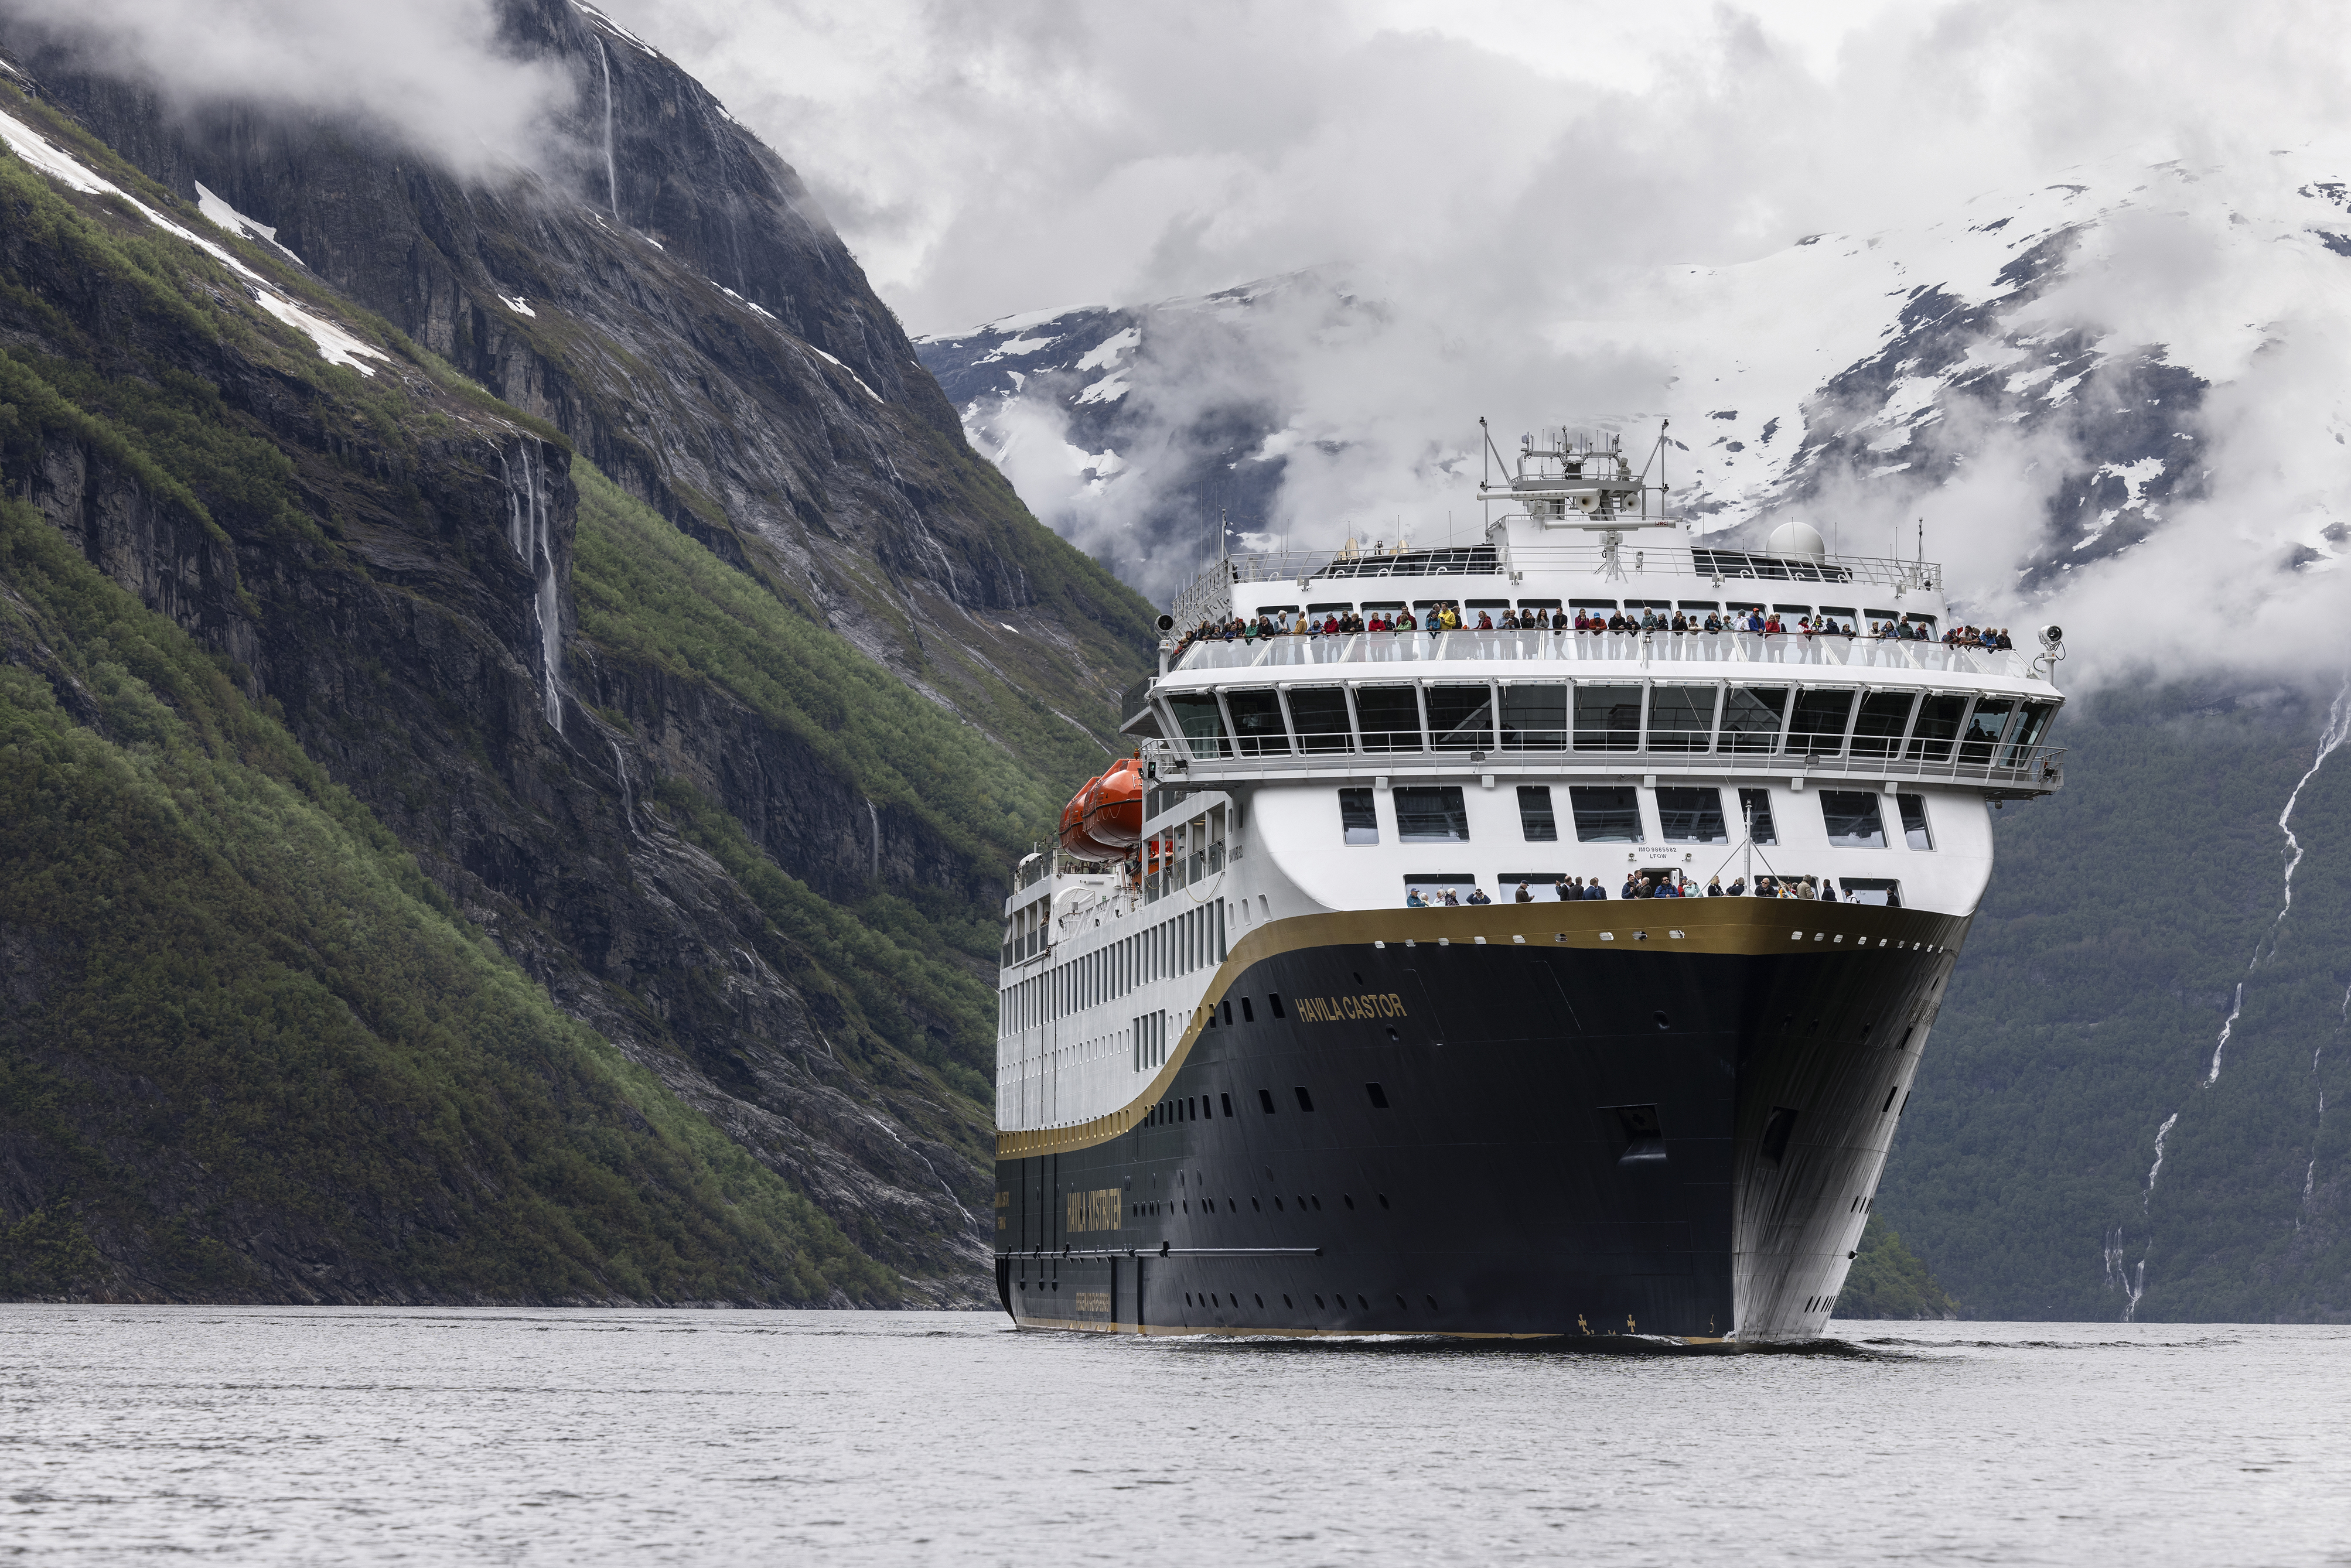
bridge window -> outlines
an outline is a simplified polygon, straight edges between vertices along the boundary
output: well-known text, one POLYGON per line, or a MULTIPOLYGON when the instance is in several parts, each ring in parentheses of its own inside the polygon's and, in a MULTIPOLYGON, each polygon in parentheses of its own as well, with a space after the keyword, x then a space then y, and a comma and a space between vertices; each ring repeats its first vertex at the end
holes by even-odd
POLYGON ((1747 754, 1768 753, 1776 747, 1791 690, 1785 686, 1733 686, 1727 691, 1721 715, 1719 749, 1747 754))
POLYGON ((1993 759, 2000 740, 2016 705, 2011 698, 1984 697, 1979 699, 1963 729, 1959 755, 1961 763, 1976 766, 1989 765, 1993 759))
POLYGON ((1934 847, 1923 796, 1915 794, 1901 794, 1896 797, 1898 810, 1907 848, 1930 852, 1934 847))
POLYGON ((1769 790, 1764 789, 1740 789, 1739 795, 1747 836, 1757 845, 1776 845, 1778 841, 1769 790))
POLYGON ((1630 786, 1570 786, 1571 804, 1579 842, 1643 842, 1636 791, 1630 786))
POLYGON ((1426 695, 1429 732, 1436 750, 1483 750, 1493 747, 1491 690, 1484 685, 1441 685, 1430 686, 1426 695))
POLYGON ((1969 700, 1965 695, 1929 695, 1921 701, 1907 753, 1909 760, 1949 761, 1969 700))
POLYGON ((1917 695, 1914 691, 1866 692, 1862 698, 1854 728, 1853 755, 1856 758, 1887 758, 1898 753, 1917 695))
POLYGON ((1510 685, 1503 688, 1501 747, 1508 750, 1562 750, 1567 745, 1567 687, 1563 685, 1510 685))
POLYGON ((1301 687, 1290 689, 1288 694, 1290 711, 1299 749, 1307 753, 1346 752, 1353 747, 1344 688, 1336 687, 1301 687))
POLYGON ((1707 751, 1710 742, 1718 689, 1709 685, 1659 685, 1651 690, 1647 720, 1649 747, 1652 750, 1698 752, 1707 751))
POLYGON ((1456 786, 1403 787, 1392 790, 1400 842, 1465 842, 1468 841, 1463 789, 1456 786))
POLYGON ((1576 685, 1574 742, 1577 750, 1633 750, 1638 747, 1642 689, 1634 685, 1576 685))
POLYGON ((1290 747, 1279 697, 1270 687, 1228 691, 1225 701, 1234 727, 1236 748, 1240 756, 1289 755, 1290 747))
POLYGON ((1364 747, 1374 752, 1418 751, 1422 749, 1420 708, 1416 688, 1405 685, 1364 686, 1354 694, 1364 747))
POLYGON ((1713 788, 1660 788, 1656 791, 1663 840, 1670 842, 1728 843, 1730 840, 1721 806, 1720 790, 1713 788))
POLYGON ((2028 702, 2023 705, 2003 758, 2003 766, 2013 768, 2027 766, 2032 749, 2041 744, 2056 709, 2053 704, 2028 702))
POLYGON ((1830 844, 1841 847, 1885 848, 1886 843, 1877 797, 1870 792, 1823 790, 1819 793, 1830 844))
POLYGON ((1196 693, 1173 695, 1167 699, 1181 736, 1195 758, 1217 758, 1230 754, 1220 710, 1213 695, 1196 693))
POLYGON ((1343 841, 1348 845, 1378 844, 1379 835, 1373 789, 1367 788, 1350 788, 1338 790, 1343 841))
POLYGON ((1558 832, 1550 788, 1542 786, 1520 786, 1517 792, 1523 837, 1528 841, 1557 841, 1558 832))
POLYGON ((1854 688, 1804 688, 1798 696, 1790 730, 1788 750, 1798 753, 1830 756, 1840 754, 1857 694, 1854 688))

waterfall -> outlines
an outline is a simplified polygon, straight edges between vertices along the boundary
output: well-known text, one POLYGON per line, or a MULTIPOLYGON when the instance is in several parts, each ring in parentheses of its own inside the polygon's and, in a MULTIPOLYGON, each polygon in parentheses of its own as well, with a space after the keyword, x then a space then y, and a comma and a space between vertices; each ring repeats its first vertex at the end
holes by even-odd
POLYGON ((2165 1157, 2165 1145, 2168 1135, 2179 1118, 2180 1113, 2175 1111, 2160 1126, 2155 1138, 2154 1156, 2143 1197, 2143 1211, 2149 1202, 2165 1157))
POLYGON ((2282 909, 2273 925, 2270 940, 2273 953, 2277 929, 2291 910, 2293 877, 2304 855, 2304 849, 2289 824, 2302 789, 2314 779, 2329 756, 2351 737, 2351 677, 2346 677, 2345 685, 2332 704, 2314 762, 2296 783, 2277 821, 2287 841, 2287 857, 2283 873, 2283 896, 2282 909))
POLYGON ((538 632, 543 715, 559 733, 562 728, 560 605, 557 571, 551 552, 551 526, 539 465, 529 441, 518 438, 516 456, 522 471, 519 484, 504 451, 499 454, 509 501, 509 542, 518 557, 531 567, 534 581, 530 610, 538 632))
POLYGON ((617 739, 611 742, 622 799, 624 824, 632 837, 640 837, 633 818, 632 788, 623 752, 617 739))
POLYGON ((2216 1082, 2221 1066, 2222 1055, 2241 1009, 2243 982, 2240 981, 2236 986, 2231 1011, 2224 1020, 2208 1073, 2207 1086, 2216 1082))
POLYGON ((878 811, 870 798, 864 801, 868 808, 872 834, 872 878, 878 883, 881 879, 880 858, 879 854, 881 836, 878 820, 878 811))
POLYGON ((601 37, 597 38, 604 93, 603 150, 608 177, 608 201, 616 221, 620 220, 617 194, 617 181, 613 148, 613 115, 611 85, 608 54, 601 37))

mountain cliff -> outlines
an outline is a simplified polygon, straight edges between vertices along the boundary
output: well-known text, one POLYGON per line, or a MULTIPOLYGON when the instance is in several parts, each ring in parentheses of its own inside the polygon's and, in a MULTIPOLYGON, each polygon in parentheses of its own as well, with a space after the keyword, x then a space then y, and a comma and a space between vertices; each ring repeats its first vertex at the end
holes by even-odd
POLYGON ((986 1299, 996 907, 1007 870, 1115 739, 1114 695, 1139 674, 1151 635, 1143 602, 1038 524, 960 436, 951 409, 790 172, 674 65, 585 7, 517 0, 501 9, 507 45, 576 78, 570 163, 464 179, 352 124, 256 102, 193 110, 19 22, 5 33, 10 216, 0 227, 1 467, 20 541, 6 584, 10 714, 40 745, 12 752, 10 876, 0 915, 9 979, 0 1222, 43 1259, 16 1290, 222 1299, 695 1299, 976 1302, 986 1299), (434 1063, 440 1143, 381 1095, 410 1055, 434 1063), (270 1006, 257 973, 284 976, 337 1020, 230 1026, 270 1006), (186 1004, 156 955, 173 951, 224 989, 224 1012, 186 1004), (135 849, 84 853, 93 819, 147 811, 135 849), (241 803, 267 781, 303 821, 298 834, 241 803), (215 779, 199 811, 177 763, 215 779))

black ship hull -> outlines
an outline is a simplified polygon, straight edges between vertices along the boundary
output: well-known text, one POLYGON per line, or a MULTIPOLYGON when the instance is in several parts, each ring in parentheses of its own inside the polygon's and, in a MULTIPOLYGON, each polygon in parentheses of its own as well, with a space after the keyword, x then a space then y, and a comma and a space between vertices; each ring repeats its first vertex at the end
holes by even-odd
POLYGON ((1316 916, 1260 928, 1221 966, 1177 1051, 1136 1105, 1083 1128, 1002 1135, 998 1170, 998 1284, 1006 1309, 1023 1326, 1154 1333, 1541 1335, 1634 1334, 1689 1341, 1800 1339, 1820 1332, 1843 1278, 1966 921, 1909 910, 1743 899, 1520 906, 1316 916))

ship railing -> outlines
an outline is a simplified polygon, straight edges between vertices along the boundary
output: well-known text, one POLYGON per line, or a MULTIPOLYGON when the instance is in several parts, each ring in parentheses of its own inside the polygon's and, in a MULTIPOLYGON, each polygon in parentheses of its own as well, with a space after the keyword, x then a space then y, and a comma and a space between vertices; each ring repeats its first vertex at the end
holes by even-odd
POLYGON ((1854 555, 1788 556, 1711 546, 1676 538, 1649 543, 1639 530, 1657 526, 1655 519, 1626 518, 1625 535, 1614 546, 1600 541, 1526 543, 1503 542, 1432 547, 1374 547, 1321 550, 1284 550, 1225 556, 1208 564, 1191 586, 1224 591, 1239 583, 1289 581, 1306 587, 1317 581, 1353 581, 1524 573, 1586 575, 1609 582, 1658 577, 1720 579, 1717 591, 1737 597, 1739 583, 1802 581, 1932 590, 1942 579, 1939 562, 1854 555))
POLYGON ((1913 737, 1907 742, 1859 736, 1838 749, 1807 750, 1802 743, 1775 744, 1779 737, 1711 737, 1704 731, 1652 732, 1646 746, 1637 731, 1580 729, 1509 731, 1499 747, 1426 744, 1417 731, 1365 731, 1360 748, 1348 734, 1301 737, 1307 748, 1293 751, 1285 737, 1243 737, 1241 741, 1144 739, 1141 744, 1144 764, 1162 779, 1187 774, 1204 784, 1228 772, 1261 779, 1289 772, 1473 771, 1501 768, 1556 772, 1741 774, 1761 776, 1794 773, 2007 786, 2040 793, 2063 787, 2064 747, 2039 745, 1913 737))
POLYGON ((1260 639, 1195 642, 1173 664, 1170 674, 1457 662, 1536 663, 1653 666, 1686 664, 1748 664, 1972 674, 2017 679, 2040 679, 2031 656, 2021 650, 1831 634, 1719 632, 1464 632, 1289 635, 1260 639))

